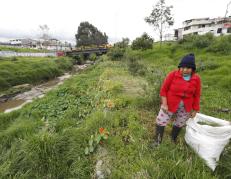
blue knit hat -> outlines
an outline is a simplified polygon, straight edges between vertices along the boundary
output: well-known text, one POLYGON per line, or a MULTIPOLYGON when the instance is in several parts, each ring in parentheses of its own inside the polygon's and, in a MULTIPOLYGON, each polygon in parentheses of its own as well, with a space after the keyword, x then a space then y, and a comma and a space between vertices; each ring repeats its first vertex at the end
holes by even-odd
POLYGON ((180 64, 179 62, 178 68, 183 67, 185 67, 192 68, 195 72, 196 68, 195 61, 195 57, 193 53, 187 55, 182 58, 180 64))

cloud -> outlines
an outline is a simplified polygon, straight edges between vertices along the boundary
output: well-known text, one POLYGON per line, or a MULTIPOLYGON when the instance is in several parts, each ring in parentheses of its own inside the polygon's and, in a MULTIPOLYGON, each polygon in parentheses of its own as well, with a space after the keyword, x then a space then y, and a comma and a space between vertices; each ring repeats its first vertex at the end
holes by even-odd
MULTIPOLYGON (((86 0, 82 1, 78 0, 70 0, 66 1, 62 0, 6 0, 1 2, 0 19, 1 24, 0 33, 0 37, 14 38, 25 37, 29 37, 38 38, 40 34, 39 29, 39 25, 47 24, 50 29, 50 33, 53 37, 75 41, 75 34, 77 31, 78 25, 83 21, 87 21, 97 27, 100 31, 104 32, 109 36, 109 40, 114 42, 115 41, 127 37, 132 40, 146 32, 157 40, 159 38, 157 32, 155 32, 151 26, 144 22, 144 18, 150 14, 153 6, 155 5, 158 0, 147 0, 143 1, 137 0, 86 0)), ((223 16, 225 14, 226 6, 230 0, 202 0, 166 0, 166 5, 173 5, 173 12, 175 21, 175 25, 171 29, 171 33, 173 33, 173 29, 181 27, 184 20, 194 18, 223 16)))

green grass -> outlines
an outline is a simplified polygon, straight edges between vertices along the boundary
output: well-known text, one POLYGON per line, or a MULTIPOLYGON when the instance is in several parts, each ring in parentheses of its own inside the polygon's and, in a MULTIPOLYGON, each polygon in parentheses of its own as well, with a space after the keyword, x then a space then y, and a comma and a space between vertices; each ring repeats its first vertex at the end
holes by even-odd
POLYGON ((42 50, 36 49, 24 48, 10 47, 4 46, 0 46, 0 51, 7 51, 22 52, 49 52, 49 50, 44 50, 46 49, 42 50))
POLYGON ((0 60, 0 87, 1 91, 16 85, 24 84, 25 83, 34 84, 38 83, 42 81, 46 81, 62 74, 66 71, 71 69, 73 65, 73 63, 72 59, 65 57, 21 57, 13 58, 15 57, 11 58, 4 58, 0 60))
MULTIPOLYGON (((231 73, 229 69, 230 69, 231 65, 231 59, 229 55, 217 55, 213 53, 205 53, 203 49, 201 50, 197 49, 194 53, 195 53, 197 69, 202 81, 202 91, 201 108, 201 112, 217 117, 231 120, 231 113, 223 113, 219 112, 219 108, 230 108, 231 87, 231 81, 230 77, 231 73)), ((145 52, 134 52, 140 56, 143 63, 148 66, 148 68, 155 71, 157 67, 159 71, 163 71, 163 76, 172 70, 176 69, 182 57, 188 53, 194 52, 190 50, 186 51, 185 49, 178 47, 173 54, 171 48, 176 48, 172 45, 168 44, 164 44, 161 50, 157 45, 153 50, 149 50, 145 52)))
MULTIPOLYGON (((164 44, 162 49, 156 46, 153 50, 141 51, 127 51, 127 57, 121 61, 111 61, 105 56, 101 57, 101 62, 83 72, 74 76, 56 89, 49 92, 43 99, 38 99, 19 110, 9 114, 0 114, 0 178, 95 178, 95 169, 98 159, 103 161, 102 170, 107 178, 117 179, 142 178, 179 178, 194 179, 229 178, 231 174, 230 165, 231 150, 229 144, 222 155, 216 171, 212 172, 184 141, 184 129, 180 135, 178 145, 173 144, 170 139, 171 125, 167 126, 162 144, 154 150, 148 146, 153 139, 155 122, 155 117, 159 109, 159 87, 166 74, 177 67, 180 59, 187 51, 180 48, 172 51, 173 45, 164 44), (84 151, 88 144, 90 137, 98 132, 101 127, 105 128, 110 132, 109 136, 91 155, 85 155, 84 151), (141 60, 135 65, 139 73, 139 68, 145 69, 145 73, 141 75, 129 70, 129 65, 126 58, 131 55, 139 56, 141 60)), ((223 113, 220 108, 230 108, 231 93, 225 81, 220 80, 229 76, 227 69, 230 64, 229 56, 218 56, 211 54, 204 55, 204 51, 196 50, 196 60, 201 59, 204 66, 199 71, 203 84, 201 104, 201 112, 215 117, 231 120, 230 113, 223 113)))

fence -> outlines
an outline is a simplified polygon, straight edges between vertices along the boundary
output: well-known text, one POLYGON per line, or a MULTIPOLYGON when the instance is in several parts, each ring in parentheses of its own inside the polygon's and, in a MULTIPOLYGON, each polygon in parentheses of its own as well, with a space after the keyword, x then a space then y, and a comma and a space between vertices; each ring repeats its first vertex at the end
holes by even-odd
POLYGON ((15 57, 21 56, 25 56, 40 57, 44 57, 53 56, 57 56, 56 52, 49 52, 37 53, 33 52, 35 53, 29 52, 21 52, 5 51, 0 51, 0 56, 3 57, 12 57, 16 56, 15 57))

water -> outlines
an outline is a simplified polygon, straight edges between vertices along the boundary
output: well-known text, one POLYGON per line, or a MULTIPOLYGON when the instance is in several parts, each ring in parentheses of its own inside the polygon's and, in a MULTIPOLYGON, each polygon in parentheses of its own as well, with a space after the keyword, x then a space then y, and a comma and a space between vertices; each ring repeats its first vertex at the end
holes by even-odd
MULTIPOLYGON (((0 112, 8 113, 9 112, 20 109, 21 108, 26 104, 31 102, 35 99, 37 98, 41 98, 49 91, 62 84, 65 80, 70 78, 74 73, 73 74, 65 73, 65 74, 61 76, 37 86, 35 86, 30 90, 19 94, 5 102, 1 103, 0 104, 0 112)), ((81 70, 87 67, 89 65, 75 65, 74 67, 76 72, 79 70, 81 70)))
POLYGON ((26 101, 24 100, 21 99, 17 100, 10 100, 6 102, 2 103, 0 103, 0 112, 5 112, 5 110, 17 107, 21 105, 26 101))

